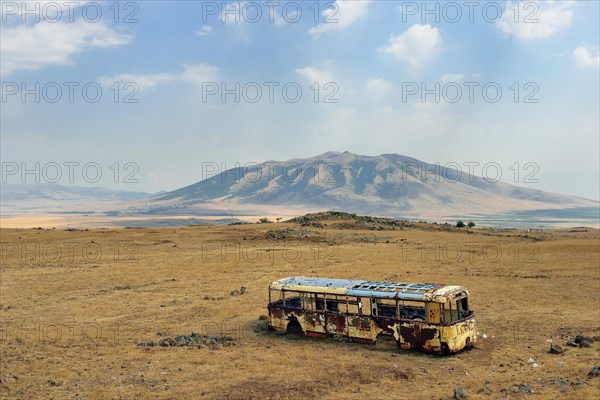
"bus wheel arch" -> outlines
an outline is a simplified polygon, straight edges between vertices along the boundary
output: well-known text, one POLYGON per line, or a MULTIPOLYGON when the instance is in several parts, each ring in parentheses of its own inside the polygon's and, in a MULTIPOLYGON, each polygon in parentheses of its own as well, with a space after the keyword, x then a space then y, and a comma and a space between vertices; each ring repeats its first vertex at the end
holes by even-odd
POLYGON ((441 350, 443 355, 448 356, 452 354, 452 352, 451 352, 448 344, 444 342, 442 342, 441 345, 441 350))
POLYGON ((296 317, 290 317, 288 321, 286 328, 286 334, 291 334, 304 335, 304 332, 301 325, 296 317))

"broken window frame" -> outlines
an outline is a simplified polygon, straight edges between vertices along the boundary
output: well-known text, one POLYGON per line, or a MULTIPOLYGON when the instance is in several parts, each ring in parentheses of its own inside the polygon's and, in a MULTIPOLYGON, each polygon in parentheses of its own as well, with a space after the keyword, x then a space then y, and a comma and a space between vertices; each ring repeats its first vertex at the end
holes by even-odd
POLYGON ((413 322, 418 321, 418 322, 427 320, 426 305, 427 302, 414 300, 398 300, 398 309, 397 318, 404 320, 413 322))
POLYGON ((295 291, 283 290, 282 293, 283 307, 297 309, 303 310, 302 297, 303 292, 295 291), (295 301, 291 306, 288 302, 288 299, 296 299, 294 298, 298 298, 298 306, 295 305, 295 301), (296 295, 290 296, 287 295, 292 293, 296 295))

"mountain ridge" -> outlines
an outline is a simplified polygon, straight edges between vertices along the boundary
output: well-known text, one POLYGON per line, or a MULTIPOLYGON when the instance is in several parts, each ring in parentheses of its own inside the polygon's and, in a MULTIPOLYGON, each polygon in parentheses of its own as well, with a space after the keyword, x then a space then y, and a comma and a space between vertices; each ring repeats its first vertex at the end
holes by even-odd
POLYGON ((491 213, 519 210, 588 207, 599 206, 597 201, 513 185, 502 181, 494 181, 466 173, 464 171, 424 162, 414 158, 394 153, 369 156, 345 152, 330 151, 310 158, 295 158, 285 161, 271 160, 245 167, 239 166, 218 173, 196 183, 150 198, 143 207, 150 210, 191 210, 195 208, 250 209, 263 211, 269 207, 298 209, 302 212, 327 209, 389 216, 410 215, 414 216, 443 215, 469 212, 474 213, 491 213))

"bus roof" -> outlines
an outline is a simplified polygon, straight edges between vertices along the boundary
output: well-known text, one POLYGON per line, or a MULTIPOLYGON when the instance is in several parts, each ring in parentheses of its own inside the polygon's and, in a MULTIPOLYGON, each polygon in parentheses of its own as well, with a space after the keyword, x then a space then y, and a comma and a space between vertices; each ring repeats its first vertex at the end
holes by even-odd
POLYGON ((446 302, 446 299, 463 292, 468 296, 468 292, 463 286, 456 286, 426 283, 422 284, 418 284, 360 280, 353 280, 329 278, 307 277, 290 277, 271 282, 270 289, 306 292, 313 292, 353 296, 407 300, 446 302))

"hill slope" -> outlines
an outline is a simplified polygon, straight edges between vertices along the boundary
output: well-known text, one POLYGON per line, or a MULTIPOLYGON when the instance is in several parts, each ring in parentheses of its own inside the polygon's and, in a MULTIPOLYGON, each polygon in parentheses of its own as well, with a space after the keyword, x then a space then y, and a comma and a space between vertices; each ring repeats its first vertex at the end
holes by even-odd
POLYGON ((521 187, 498 181, 487 180, 458 170, 425 163, 416 159, 396 154, 385 154, 377 156, 363 156, 350 153, 329 152, 312 158, 283 161, 269 161, 251 166, 234 168, 191 185, 152 198, 135 209, 139 211, 160 212, 192 212, 196 210, 234 210, 238 212, 277 212, 293 210, 298 213, 328 209, 395 217, 409 216, 416 217, 423 216, 428 217, 480 213, 487 214, 519 210, 560 209, 598 206, 598 202, 577 197, 552 193, 521 187))

